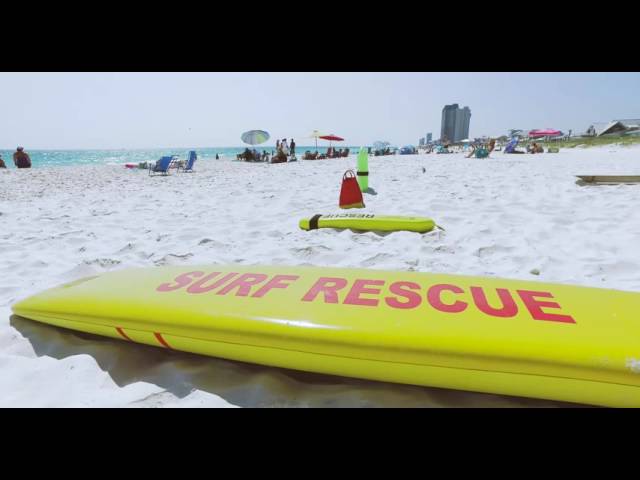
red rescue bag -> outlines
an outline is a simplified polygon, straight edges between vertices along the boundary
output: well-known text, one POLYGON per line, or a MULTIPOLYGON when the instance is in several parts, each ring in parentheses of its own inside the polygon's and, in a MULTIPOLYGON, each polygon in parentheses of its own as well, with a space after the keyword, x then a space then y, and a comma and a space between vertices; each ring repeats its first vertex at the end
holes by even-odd
POLYGON ((344 209, 353 208, 364 208, 365 206, 363 199, 362 193, 353 170, 348 170, 343 176, 342 184, 339 201, 339 207, 344 209))

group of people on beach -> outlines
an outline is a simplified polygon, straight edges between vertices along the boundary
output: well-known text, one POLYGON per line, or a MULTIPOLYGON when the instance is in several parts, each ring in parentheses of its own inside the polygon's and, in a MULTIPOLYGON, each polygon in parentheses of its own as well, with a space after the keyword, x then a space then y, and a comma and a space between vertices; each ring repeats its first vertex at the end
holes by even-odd
POLYGON ((303 159, 308 160, 325 159, 330 158, 335 158, 348 157, 349 153, 349 148, 336 150, 334 147, 329 147, 326 154, 320 154, 317 150, 313 153, 308 150, 304 153, 303 159))
POLYGON ((285 137, 282 141, 278 139, 276 142, 276 150, 270 153, 264 150, 260 153, 255 149, 251 150, 247 147, 243 153, 237 155, 237 159, 252 162, 263 162, 280 163, 287 162, 290 157, 292 161, 295 160, 295 152, 296 144, 293 138, 290 143, 287 143, 287 139, 285 137))
POLYGON ((251 150, 249 148, 245 148, 245 151, 242 153, 237 155, 238 159, 250 162, 255 162, 268 161, 269 153, 265 151, 259 152, 255 149, 251 150))
MULTIPOLYGON (((16 168, 31 168, 31 160, 28 154, 24 151, 24 147, 18 146, 15 153, 13 155, 13 160, 16 168)), ((0 153, 0 168, 7 168, 7 167, 2 157, 0 153)))
POLYGON ((276 152, 273 156, 271 163, 280 163, 287 162, 290 155, 292 159, 295 159, 295 149, 296 145, 294 140, 292 137, 290 144, 287 144, 287 140, 285 137, 282 141, 278 140, 276 142, 276 152))
POLYGON ((513 148, 506 148, 504 153, 511 154, 523 154, 528 153, 533 154, 540 153, 544 153, 544 148, 536 142, 534 142, 531 144, 526 146, 526 151, 516 149, 514 144, 513 148))

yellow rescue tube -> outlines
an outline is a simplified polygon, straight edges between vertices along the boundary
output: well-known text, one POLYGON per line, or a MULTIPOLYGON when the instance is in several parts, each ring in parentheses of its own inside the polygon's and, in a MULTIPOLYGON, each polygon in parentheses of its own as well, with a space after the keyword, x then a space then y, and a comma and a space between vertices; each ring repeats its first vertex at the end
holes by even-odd
POLYGON ((311 230, 319 228, 323 228, 350 229, 368 231, 409 231, 423 233, 431 231, 436 227, 435 222, 431 219, 423 217, 401 216, 392 216, 361 213, 343 213, 339 214, 317 215, 300 220, 299 225, 302 230, 311 230))
POLYGON ((640 294, 628 292, 493 278, 359 269, 207 265, 123 270, 84 279, 42 292, 13 305, 14 312, 23 317, 58 326, 159 347, 272 366, 375 380, 620 407, 640 407, 640 294))

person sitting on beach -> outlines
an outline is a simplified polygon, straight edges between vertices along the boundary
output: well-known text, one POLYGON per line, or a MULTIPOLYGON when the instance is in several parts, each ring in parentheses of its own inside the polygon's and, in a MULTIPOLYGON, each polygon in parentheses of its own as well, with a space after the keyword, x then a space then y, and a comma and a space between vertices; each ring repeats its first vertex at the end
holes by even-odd
POLYGON ((474 156, 476 151, 478 147, 474 144, 470 144, 472 145, 469 145, 470 149, 469 153, 467 154, 465 158, 470 158, 474 156))
POLYGON ((529 145, 528 144, 526 149, 528 154, 529 153, 532 154, 541 153, 541 147, 535 142, 533 142, 533 143, 529 145))
POLYGON ((14 164, 15 164, 17 168, 31 168, 31 160, 28 154, 24 150, 22 146, 18 146, 16 151, 13 155, 14 164))
POLYGON ((273 156, 270 163, 283 163, 287 162, 287 156, 285 155, 283 150, 282 149, 274 156, 273 156))
POLYGON ((0 168, 7 168, 5 163, 4 160, 3 161, 1 154, 0 157, 0 168))

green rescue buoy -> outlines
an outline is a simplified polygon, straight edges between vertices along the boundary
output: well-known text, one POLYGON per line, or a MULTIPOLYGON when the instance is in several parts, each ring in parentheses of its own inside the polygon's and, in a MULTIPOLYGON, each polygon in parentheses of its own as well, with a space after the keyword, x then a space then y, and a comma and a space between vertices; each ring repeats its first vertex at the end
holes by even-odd
POLYGON ((366 148, 361 147, 357 159, 357 180, 361 190, 363 192, 368 189, 368 180, 369 176, 368 161, 368 153, 366 148))

